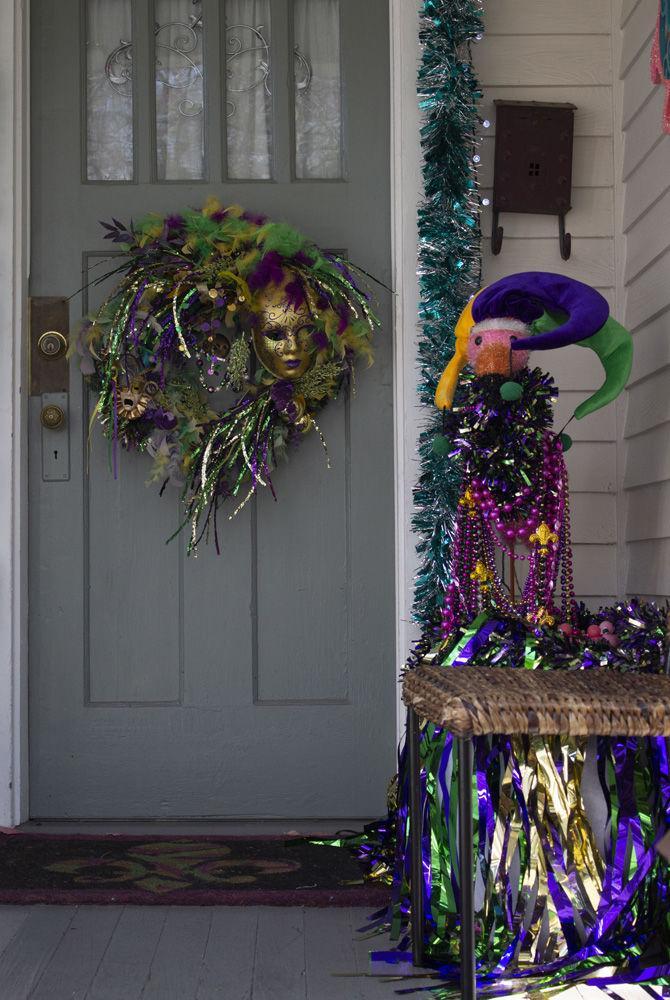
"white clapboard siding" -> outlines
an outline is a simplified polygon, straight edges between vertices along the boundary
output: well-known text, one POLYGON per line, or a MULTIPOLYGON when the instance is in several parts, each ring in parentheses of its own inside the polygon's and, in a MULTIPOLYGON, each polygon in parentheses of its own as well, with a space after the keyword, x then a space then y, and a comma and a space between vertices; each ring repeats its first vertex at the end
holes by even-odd
POLYGON ((670 481, 665 481, 642 486, 629 492, 626 524, 626 536, 629 541, 652 540, 662 538, 670 538, 670 481))
MULTIPOLYGON (((497 257, 490 254, 491 208, 483 211, 483 281, 488 283, 510 273, 532 269, 555 271, 583 280, 597 287, 615 308, 613 107, 611 42, 612 0, 564 0, 558 10, 555 0, 495 0, 485 11, 486 37, 472 50, 483 91, 480 116, 491 124, 481 130, 479 182, 482 196, 491 200, 495 135, 495 100, 534 100, 576 104, 572 207, 565 220, 573 238, 571 259, 565 263, 560 256, 557 217, 503 213, 499 219, 504 231, 503 249, 497 257)), ((566 457, 571 483, 573 535, 575 544, 575 580, 578 594, 593 606, 610 601, 616 592, 617 526, 617 447, 614 409, 609 407, 580 421, 572 420, 567 429, 574 442, 566 457)), ((554 426, 562 428, 579 403, 603 383, 604 374, 596 355, 575 346, 558 351, 538 352, 531 361, 551 373, 560 390, 554 426)))
POLYGON ((628 397, 628 403, 625 426, 625 438, 629 440, 642 433, 664 424, 668 425, 668 447, 670 451, 670 369, 662 368, 651 375, 646 379, 629 388, 628 397))
POLYGON ((670 538, 629 542, 630 556, 628 576, 628 593, 644 595, 648 592, 656 593, 665 596, 670 595, 670 538))
POLYGON ((633 170, 643 162, 651 151, 662 139, 657 127, 658 121, 662 118, 665 94, 663 87, 655 87, 650 98, 630 121, 625 134, 624 161, 622 179, 627 180, 633 170))
POLYGON ((557 271, 597 287, 613 287, 614 280, 613 242, 611 238, 593 239, 573 239, 570 259, 566 262, 562 261, 558 252, 558 237, 539 239, 515 239, 503 244, 502 252, 497 256, 487 260, 487 281, 494 281, 511 272, 532 269, 544 271, 557 271))
POLYGON ((621 4, 621 11, 619 21, 620 26, 623 28, 626 24, 639 4, 640 0, 624 0, 621 4))
POLYGON ((637 329, 635 333, 633 365, 629 386, 631 387, 663 368, 670 366, 670 337, 667 333, 670 329, 670 302, 664 310, 648 323, 637 329))
POLYGON ((622 40, 621 61, 619 72, 621 77, 625 77, 631 68, 634 61, 644 52, 648 53, 652 35, 655 27, 655 16, 649 17, 649 4, 641 1, 637 6, 626 24, 622 40))
POLYGON ((611 494, 593 493, 573 493, 571 497, 571 509, 573 525, 573 541, 577 544, 602 545, 611 546, 613 551, 617 540, 617 511, 616 496, 611 494))
MULTIPOLYGON (((622 122, 624 129, 628 128, 632 120, 640 111, 645 102, 653 95, 654 87, 650 79, 649 64, 649 54, 648 50, 643 49, 634 60, 624 77, 625 83, 623 93, 623 113, 622 122)), ((649 0, 641 0, 641 4, 645 4, 648 10, 650 6, 649 0)), ((652 22, 655 15, 651 15, 652 22)))
MULTIPOLYGON (((613 205, 613 192, 611 187, 585 187, 573 189, 572 210, 568 217, 568 229, 574 238, 585 238, 612 237, 614 230, 613 205)), ((506 238, 532 239, 541 238, 556 239, 558 232, 557 216, 507 213, 502 219, 506 238)), ((484 234, 489 236, 492 223, 490 205, 482 211, 482 229, 484 234)), ((481 193, 483 198, 492 199, 492 189, 484 189, 481 193)))
MULTIPOLYGON (((502 34, 487 34, 477 47, 475 55, 480 82, 485 86, 524 86, 529 88, 539 86, 610 85, 612 81, 610 25, 608 21, 603 35, 564 35, 553 33, 544 35, 502 34)), ((532 10, 535 0, 517 0, 516 7, 520 10, 532 10)))
POLYGON ((486 28, 488 34, 503 35, 554 35, 559 31, 567 35, 601 34, 609 31, 611 12, 609 0, 561 0, 560 11, 554 0, 533 0, 529 3, 516 0, 497 0, 489 5, 486 14, 486 28))
MULTIPOLYGON (((653 146, 635 170, 635 174, 626 178, 623 217, 623 228, 626 233, 640 216, 655 205, 668 188, 668 136, 662 134, 659 129, 653 146)), ((650 127, 654 127, 650 121, 650 127)))
POLYGON ((660 483, 670 480, 670 425, 663 423, 637 435, 626 450, 626 460, 624 486, 626 490, 652 483, 660 483))
POLYGON ((628 230, 626 244, 625 281, 627 285, 653 262, 667 252, 670 229, 670 187, 653 207, 651 220, 645 215, 635 221, 628 230))
MULTIPOLYGON (((670 300, 670 238, 668 250, 626 285, 625 306, 625 323, 633 331, 665 310, 670 300)), ((654 213, 650 212, 647 221, 650 231, 655 227, 654 213)), ((669 162, 670 160, 670 141, 667 147, 669 162)), ((670 183, 670 161, 669 164, 668 182, 670 183)))

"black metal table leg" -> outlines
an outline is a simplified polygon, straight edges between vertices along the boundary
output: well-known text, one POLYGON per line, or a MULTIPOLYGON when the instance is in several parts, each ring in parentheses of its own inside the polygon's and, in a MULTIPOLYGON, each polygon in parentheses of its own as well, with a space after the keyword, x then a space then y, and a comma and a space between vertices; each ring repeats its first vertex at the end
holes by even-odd
POLYGON ((411 854, 411 917, 413 962, 414 966, 422 966, 424 961, 424 907, 423 882, 421 785, 420 728, 418 716, 413 709, 408 708, 408 719, 409 762, 410 772, 410 832, 411 854))
POLYGON ((458 751, 459 819, 459 862, 461 901, 461 933, 460 937, 461 959, 461 993, 463 1000, 476 1000, 476 985, 474 885, 473 834, 472 805, 472 779, 474 763, 473 743, 471 739, 459 737, 457 741, 458 751))

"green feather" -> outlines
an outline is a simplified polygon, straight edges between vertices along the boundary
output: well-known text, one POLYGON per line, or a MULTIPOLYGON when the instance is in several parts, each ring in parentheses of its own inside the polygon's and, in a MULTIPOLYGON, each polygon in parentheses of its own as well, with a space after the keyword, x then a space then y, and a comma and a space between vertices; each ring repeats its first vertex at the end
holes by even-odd
POLYGON ((284 258, 292 258, 304 247, 307 242, 303 236, 292 227, 284 223, 268 223, 260 229, 256 240, 263 245, 266 253, 274 251, 284 258))

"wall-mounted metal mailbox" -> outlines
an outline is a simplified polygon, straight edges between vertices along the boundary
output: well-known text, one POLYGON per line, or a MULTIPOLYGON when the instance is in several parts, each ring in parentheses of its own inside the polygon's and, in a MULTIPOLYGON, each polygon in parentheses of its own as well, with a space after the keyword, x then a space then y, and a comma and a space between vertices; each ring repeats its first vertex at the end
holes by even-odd
POLYGON ((565 214, 571 209, 572 165, 575 105, 569 104, 496 100, 496 131, 494 165, 492 248, 493 255, 500 253, 503 239, 503 229, 499 224, 500 212, 511 212, 541 214, 554 214, 558 215, 560 252, 564 260, 570 259, 571 237, 565 230, 565 214))

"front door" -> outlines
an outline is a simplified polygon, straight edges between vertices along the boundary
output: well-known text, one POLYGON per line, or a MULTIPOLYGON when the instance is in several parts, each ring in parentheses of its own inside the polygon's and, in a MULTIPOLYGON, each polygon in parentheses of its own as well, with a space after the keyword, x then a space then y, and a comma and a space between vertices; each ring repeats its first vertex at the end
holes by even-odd
MULTIPOLYGON (((373 368, 359 371, 355 395, 329 404, 321 422, 333 467, 328 471, 317 435, 310 435, 276 473, 277 504, 266 491, 224 527, 221 556, 201 545, 197 559, 185 557, 185 536, 165 545, 178 520, 178 495, 146 485, 150 461, 143 455, 122 453, 118 479, 109 470, 107 444, 96 426, 88 449, 90 399, 73 360, 66 398, 68 463, 39 419, 45 400, 34 386, 30 420, 30 711, 31 817, 73 818, 371 816, 383 811, 385 786, 394 764, 395 670, 393 651, 392 380, 389 295, 380 290, 381 329, 373 368)), ((109 287, 90 284, 110 264, 99 221, 203 205, 209 194, 298 227, 323 247, 344 251, 362 268, 389 284, 388 0, 33 0, 32 5, 32 296, 68 296, 87 285, 71 302, 71 324, 98 304, 109 287)))

